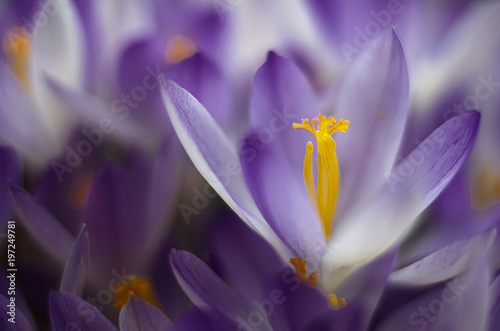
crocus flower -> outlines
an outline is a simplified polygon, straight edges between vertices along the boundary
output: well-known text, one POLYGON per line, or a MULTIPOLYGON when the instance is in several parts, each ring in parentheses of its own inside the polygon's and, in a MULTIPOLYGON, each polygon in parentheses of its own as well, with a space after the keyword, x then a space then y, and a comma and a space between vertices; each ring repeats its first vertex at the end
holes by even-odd
POLYGON ((21 155, 37 166, 43 166, 47 160, 58 154, 74 125, 74 115, 65 111, 46 84, 45 77, 50 77, 74 88, 82 86, 83 82, 82 72, 83 68, 83 60, 81 56, 83 47, 82 29, 77 10, 72 2, 57 3, 47 2, 35 9, 24 4, 12 5, 23 9, 22 14, 26 22, 19 22, 4 32, 2 64, 0 70, 0 93, 3 101, 0 112, 2 127, 0 139, 5 143, 9 143, 17 149, 21 155), (35 23, 31 21, 32 17, 38 18, 35 23), (38 15, 29 15, 35 11, 38 15))
MULTIPOLYGON (((175 160, 170 159, 172 151, 167 144, 152 160, 140 150, 132 150, 125 156, 126 160, 122 166, 108 162, 99 165, 91 172, 90 187, 84 182, 83 186, 75 189, 81 190, 78 202, 80 210, 76 219, 66 219, 60 222, 27 192, 17 185, 9 184, 10 192, 24 225, 35 240, 53 257, 62 264, 66 262, 76 235, 75 230, 77 222, 86 222, 88 229, 93 270, 90 285, 100 288, 107 285, 112 271, 134 278, 138 286, 142 284, 149 286, 144 278, 154 258, 155 253, 165 236, 169 221, 167 215, 169 211, 169 197, 173 190, 172 174, 173 166, 166 166, 175 160)), ((53 174, 49 173, 46 178, 45 189, 52 187, 48 192, 60 197, 67 195, 64 200, 71 202, 73 195, 71 185, 60 185, 53 174)), ((66 211, 71 207, 60 203, 57 209, 50 197, 42 196, 42 201, 56 211, 58 215, 68 215, 66 211)))
MULTIPOLYGON (((318 154, 317 163, 311 166, 310 146, 303 152, 311 139, 310 132, 293 131, 292 122, 305 125, 305 119, 313 120, 319 113, 305 77, 291 62, 272 53, 256 74, 250 105, 250 120, 251 132, 242 139, 238 151, 202 106, 185 90, 170 82, 164 83, 163 91, 167 110, 179 138, 199 171, 238 215, 271 242, 295 267, 298 274, 307 281, 314 283, 318 279, 325 292, 331 292, 359 266, 374 259, 399 241, 410 228, 416 218, 443 189, 467 158, 478 128, 479 113, 471 111, 445 123, 420 144, 405 160, 393 166, 406 119, 408 96, 408 80, 403 50, 394 31, 386 31, 354 62, 338 96, 335 112, 337 117, 350 121, 348 131, 335 136, 336 150, 318 154), (311 187, 309 166, 317 172, 316 195, 333 197, 338 189, 340 196, 336 204, 333 218, 328 222, 320 204, 312 204, 313 192, 303 186, 311 187), (336 153, 340 170, 340 185, 335 188, 335 168, 330 168, 325 179, 320 168, 333 166, 336 153), (289 122, 279 127, 279 119, 289 122), (321 155, 327 155, 331 158, 325 161, 321 155), (329 224, 332 232, 325 232, 329 224)), ((317 136, 326 137, 335 125, 344 123, 327 117, 327 124, 314 127, 317 136)), ((332 142, 326 138, 331 149, 332 142)))

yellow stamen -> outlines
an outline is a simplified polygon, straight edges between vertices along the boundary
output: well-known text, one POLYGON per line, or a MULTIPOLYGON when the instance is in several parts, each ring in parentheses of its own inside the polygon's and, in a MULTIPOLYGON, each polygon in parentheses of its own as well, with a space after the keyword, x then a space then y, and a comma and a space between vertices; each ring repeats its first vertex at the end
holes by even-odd
POLYGON ((330 308, 337 310, 344 309, 347 304, 346 300, 343 298, 338 299, 335 294, 329 294, 328 296, 328 300, 330 308))
POLYGON ((136 296, 149 303, 156 306, 159 306, 158 302, 155 297, 152 290, 150 283, 146 279, 135 276, 130 276, 126 280, 122 280, 116 283, 116 289, 117 295, 114 305, 120 310, 127 302, 131 294, 136 296))
POLYGON ((173 35, 169 40, 167 44, 166 48, 164 52, 164 56, 166 63, 170 64, 174 64, 194 55, 197 51, 196 44, 190 39, 184 36, 178 35, 173 35))
POLYGON ((22 27, 15 27, 8 30, 5 34, 3 40, 2 47, 9 66, 19 80, 26 88, 30 88, 28 73, 29 67, 29 62, 31 58, 31 44, 30 37, 22 27))
POLYGON ((313 146, 311 141, 307 142, 303 168, 304 183, 310 200, 320 218, 325 237, 329 236, 331 229, 331 223, 338 192, 339 174, 337 158, 335 152, 335 142, 331 136, 336 131, 343 132, 347 131, 349 121, 341 119, 336 121, 333 117, 326 117, 319 113, 318 118, 313 118, 309 123, 309 119, 302 119, 301 124, 293 123, 293 129, 302 128, 312 133, 316 139, 317 147, 317 168, 316 191, 314 191, 312 164, 312 158, 313 146))
POLYGON ((313 272, 308 274, 305 266, 307 262, 307 260, 306 260, 301 257, 297 257, 295 258, 291 258, 290 261, 293 266, 294 266, 296 273, 299 277, 301 279, 308 284, 312 286, 314 286, 318 283, 318 279, 316 271, 313 272))

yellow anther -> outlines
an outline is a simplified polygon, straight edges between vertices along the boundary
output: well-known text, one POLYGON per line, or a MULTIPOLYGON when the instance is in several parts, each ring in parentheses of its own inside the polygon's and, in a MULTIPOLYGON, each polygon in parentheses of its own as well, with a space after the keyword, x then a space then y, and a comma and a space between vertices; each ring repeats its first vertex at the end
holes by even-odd
POLYGON ((114 304, 117 308, 121 309, 127 302, 131 294, 136 296, 149 303, 153 305, 158 306, 157 301, 153 293, 150 283, 146 279, 135 276, 129 276, 126 280, 122 280, 116 283, 116 299, 114 304))
POLYGON ((339 173, 337 159, 335 152, 335 142, 331 136, 335 131, 344 132, 348 129, 349 121, 341 119, 336 121, 333 117, 326 117, 319 113, 318 118, 314 118, 310 121, 307 119, 302 119, 301 124, 293 123, 293 129, 302 128, 312 133, 316 139, 317 147, 317 156, 316 160, 317 164, 316 191, 314 188, 312 160, 313 146, 311 140, 307 144, 304 159, 303 170, 304 184, 310 200, 321 220, 321 222, 326 238, 330 233, 333 214, 336 201, 339 181, 339 173))
POLYGON ((169 40, 166 47, 164 52, 164 56, 166 63, 170 64, 174 64, 192 56, 197 52, 197 48, 195 43, 190 39, 184 36, 180 35, 173 35, 169 40))
POLYGON ((335 294, 330 294, 329 293, 328 298, 329 307, 335 310, 339 310, 345 308, 345 307, 347 304, 346 300, 343 298, 338 299, 335 294))
POLYGON ((301 257, 295 257, 297 258, 292 258, 290 259, 290 263, 294 266, 296 273, 299 277, 301 279, 308 284, 312 286, 313 286, 317 285, 318 281, 318 279, 316 271, 313 272, 308 274, 305 266, 307 262, 307 260, 306 260, 301 257))
POLYGON ((30 37, 22 27, 15 27, 8 30, 5 34, 3 40, 2 47, 9 66, 19 80, 26 88, 30 88, 28 71, 29 73, 29 62, 31 58, 31 35, 30 37))

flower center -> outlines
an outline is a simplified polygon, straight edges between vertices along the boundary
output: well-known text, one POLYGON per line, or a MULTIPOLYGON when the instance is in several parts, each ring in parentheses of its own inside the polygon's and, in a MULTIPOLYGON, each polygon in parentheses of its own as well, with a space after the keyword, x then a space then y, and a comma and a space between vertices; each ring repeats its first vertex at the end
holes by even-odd
POLYGON ((28 67, 31 56, 31 44, 30 37, 21 27, 14 27, 7 31, 3 39, 3 51, 6 57, 8 65, 22 84, 27 88, 30 88, 28 73, 28 67))
POLYGON ((153 293, 150 283, 146 279, 135 276, 130 276, 125 279, 118 282, 116 286, 116 299, 114 305, 120 310, 127 302, 131 294, 136 296, 149 303, 153 305, 158 306, 157 301, 153 293))
POLYGON ((309 119, 302 119, 301 124, 293 123, 293 129, 301 128, 311 132, 316 139, 317 147, 317 171, 316 186, 313 180, 313 172, 312 161, 313 145, 310 140, 306 146, 306 152, 304 157, 303 170, 304 184, 310 200, 320 218, 325 237, 329 236, 331 229, 331 223, 338 192, 339 174, 337 159, 335 152, 335 142, 331 136, 336 131, 345 132, 350 122, 341 118, 337 121, 332 117, 325 117, 320 114, 309 122, 309 119))
MULTIPOLYGON (((307 273, 306 266, 307 260, 301 257, 290 258, 290 263, 294 266, 295 272, 300 279, 308 285, 313 287, 317 285, 318 281, 318 277, 316 271, 309 273, 307 273)), ((347 304, 346 300, 343 298, 338 299, 335 294, 330 293, 328 296, 328 303, 329 307, 335 310, 339 310, 344 308, 347 304)))

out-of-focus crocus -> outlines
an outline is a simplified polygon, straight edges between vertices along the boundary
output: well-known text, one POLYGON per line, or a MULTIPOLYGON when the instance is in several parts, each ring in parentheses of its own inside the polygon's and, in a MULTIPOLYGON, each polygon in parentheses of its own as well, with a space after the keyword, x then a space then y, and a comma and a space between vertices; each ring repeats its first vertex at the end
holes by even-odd
POLYGON ((72 1, 62 3, 46 2, 34 8, 21 4, 8 3, 10 7, 21 9, 24 22, 10 22, 11 24, 18 23, 5 30, 2 38, 3 54, 0 69, 0 96, 3 101, 0 110, 1 127, 0 138, 3 142, 11 144, 26 158, 34 164, 40 166, 59 153, 74 125, 74 115, 65 111, 64 107, 49 88, 46 82, 47 76, 74 88, 83 86, 83 74, 84 66, 82 54, 84 49, 82 28, 77 10, 72 1), (31 22, 28 17, 40 18, 35 22, 31 22), (30 15, 34 11, 37 15, 30 15))
POLYGON ((113 271, 128 277, 133 277, 140 283, 149 286, 148 279, 141 278, 147 274, 159 245, 165 238, 168 225, 169 199, 173 191, 173 182, 174 160, 170 158, 172 152, 168 145, 159 151, 153 160, 142 151, 133 149, 126 156, 122 166, 108 162, 97 165, 87 182, 72 181, 77 187, 70 185, 59 186, 54 174, 48 173, 45 183, 45 191, 38 199, 59 215, 70 216, 61 223, 26 191, 18 186, 10 184, 10 192, 25 226, 32 236, 57 260, 63 264, 68 258, 68 254, 73 243, 77 222, 86 222, 89 232, 93 271, 90 284, 95 287, 106 286, 113 271), (56 207, 46 192, 53 192, 55 196, 62 197, 67 194, 65 200, 78 203, 78 212, 67 214, 71 206, 61 204, 56 207), (70 215, 76 215, 75 220, 70 215), (72 200, 73 195, 78 199, 72 200))
MULTIPOLYGON (((46 161, 59 155, 78 123, 82 123, 105 134, 148 146, 155 146, 170 133, 168 119, 163 110, 158 78, 162 71, 169 70, 196 53, 203 53, 196 60, 183 64, 172 79, 187 83, 206 105, 221 121, 229 117, 229 98, 222 98, 221 91, 231 87, 225 72, 220 69, 218 59, 223 57, 225 24, 218 16, 213 6, 195 0, 190 3, 156 3, 140 4, 135 1, 85 2, 47 2, 39 7, 37 13, 48 19, 40 27, 37 21, 32 30, 19 21, 4 33, 2 65, 0 71, 2 104, 0 111, 1 126, 0 139, 16 147, 25 158, 41 167, 46 161), (201 82, 196 82, 191 76, 201 67, 201 82), (168 23, 163 15, 169 15, 168 23)), ((31 17, 26 11, 24 18, 31 17)))
POLYGON ((314 283, 320 280, 320 285, 327 293, 333 291, 357 267, 372 260, 397 243, 410 228, 416 218, 437 196, 465 162, 475 137, 480 117, 476 111, 471 111, 445 123, 428 137, 404 160, 393 166, 402 135, 408 107, 408 80, 404 55, 398 39, 393 31, 386 31, 370 45, 353 64, 338 96, 335 112, 336 116, 350 121, 348 131, 334 136, 335 142, 328 136, 342 121, 328 117, 321 120, 325 122, 310 128, 315 133, 317 144, 310 144, 311 134, 303 130, 294 131, 292 126, 307 125, 302 119, 308 119, 310 124, 319 113, 305 77, 291 62, 272 53, 256 75, 251 98, 251 132, 241 141, 238 152, 204 108, 186 91, 170 81, 164 84, 164 97, 167 109, 178 136, 200 172, 239 216, 270 241, 295 267, 298 274, 306 281, 314 283), (316 162, 312 162, 313 149, 318 150, 316 162), (340 180, 337 173, 335 155, 340 169, 340 180), (338 202, 333 201, 339 190, 338 202), (318 178, 314 182, 314 171, 318 178))
MULTIPOLYGON (((88 252, 89 244, 87 231, 84 226, 77 240, 67 262, 59 292, 51 292, 49 301, 51 321, 55 330, 66 330, 77 327, 82 330, 117 330, 115 326, 94 306, 81 298, 81 289, 84 284, 86 269, 88 262, 88 252)), ((172 330, 172 324, 168 318, 159 309, 135 295, 133 291, 138 289, 131 289, 125 292, 126 300, 120 310, 119 321, 120 330, 172 330)), ((122 281, 125 287, 131 286, 123 278, 122 281)))

